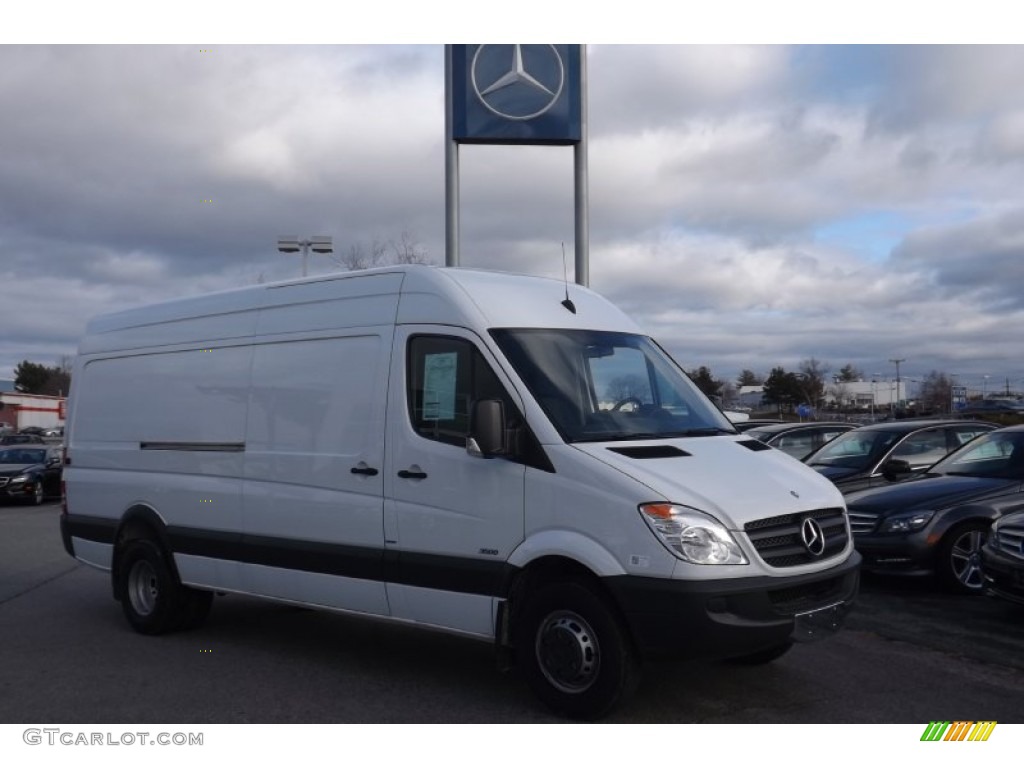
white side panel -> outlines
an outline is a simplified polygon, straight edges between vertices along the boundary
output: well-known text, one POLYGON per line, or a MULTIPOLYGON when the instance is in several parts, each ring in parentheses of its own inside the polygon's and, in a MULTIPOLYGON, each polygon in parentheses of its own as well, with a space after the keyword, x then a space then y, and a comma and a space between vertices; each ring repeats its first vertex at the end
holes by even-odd
POLYGON ((386 600, 382 601, 383 584, 377 582, 332 575, 291 570, 261 565, 243 564, 241 568, 246 586, 244 591, 252 594, 314 605, 336 608, 383 616, 387 615, 386 609, 382 610, 382 604, 386 606, 386 600))
MULTIPOLYGON (((257 539, 273 555, 277 539, 283 556, 292 541, 314 542, 358 548, 338 555, 341 569, 352 568, 351 576, 367 576, 368 561, 383 549, 383 459, 384 403, 392 327, 365 330, 361 335, 259 344, 254 353, 245 459, 244 534, 257 539), (375 474, 355 473, 351 470, 375 470, 375 474)), ((281 569, 261 570, 252 566, 242 569, 257 581, 247 584, 246 591, 387 616, 387 601, 383 582, 295 572, 288 577, 287 593, 282 593, 271 583, 274 575, 289 573, 281 569), (318 590, 337 584, 351 584, 314 598, 303 594, 302 588, 318 590)))
POLYGON ((382 491, 384 379, 386 360, 380 334, 368 335, 259 345, 255 352, 249 412, 245 472, 246 479, 245 526, 247 534, 379 547, 383 546, 382 491), (351 470, 364 465, 378 470, 376 476, 353 474, 351 470))
POLYGON ((239 570, 239 565, 234 562, 199 556, 179 554, 175 554, 174 559, 182 583, 190 586, 215 588, 230 591, 244 591, 244 587, 239 570))
POLYGON ((387 585, 387 591, 393 617, 491 638, 494 636, 494 604, 497 600, 489 596, 451 592, 392 583, 387 585))
POLYGON ((72 537, 73 550, 77 559, 87 564, 108 571, 112 568, 113 545, 100 543, 76 537, 72 537))
POLYGON ((76 462, 80 463, 87 458, 81 451, 86 448, 101 450, 115 444, 133 444, 137 450, 140 442, 230 443, 243 441, 251 349, 247 347, 213 347, 193 350, 137 355, 88 361, 81 371, 82 383, 76 382, 73 432, 76 462))
MULTIPOLYGON (((75 466, 65 469, 69 508, 73 514, 105 518, 119 518, 123 512, 138 504, 152 507, 167 525, 208 530, 235 532, 241 529, 241 479, 210 476, 202 471, 205 461, 210 454, 200 453, 175 456, 172 452, 163 451, 171 463, 178 465, 194 460, 199 470, 190 473, 100 470, 78 466, 77 453, 75 466)), ((134 460, 133 452, 125 451, 124 464, 129 465, 134 460)), ((241 458, 236 458, 237 466, 232 470, 239 473, 241 458)))

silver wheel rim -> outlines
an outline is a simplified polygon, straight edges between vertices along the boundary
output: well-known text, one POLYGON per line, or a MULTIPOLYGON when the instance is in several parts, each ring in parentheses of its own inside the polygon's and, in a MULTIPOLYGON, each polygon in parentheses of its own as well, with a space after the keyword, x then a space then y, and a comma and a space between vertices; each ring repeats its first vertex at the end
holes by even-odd
POLYGON ((548 682, 557 689, 565 693, 579 693, 591 687, 597 678, 600 667, 600 652, 596 635, 588 623, 578 614, 564 610, 551 613, 541 624, 536 637, 535 650, 538 665, 548 682))
POLYGON ((132 565, 128 580, 128 598, 134 611, 141 616, 148 616, 154 610, 159 594, 156 573, 150 562, 139 560, 132 565))
POLYGON ((972 589, 980 589, 983 585, 983 580, 981 566, 981 550, 985 537, 982 531, 973 530, 965 532, 956 538, 952 546, 950 556, 950 566, 957 581, 965 587, 972 589))
POLYGON ((37 482, 34 492, 34 501, 37 505, 42 503, 44 500, 44 491, 41 482, 37 482))

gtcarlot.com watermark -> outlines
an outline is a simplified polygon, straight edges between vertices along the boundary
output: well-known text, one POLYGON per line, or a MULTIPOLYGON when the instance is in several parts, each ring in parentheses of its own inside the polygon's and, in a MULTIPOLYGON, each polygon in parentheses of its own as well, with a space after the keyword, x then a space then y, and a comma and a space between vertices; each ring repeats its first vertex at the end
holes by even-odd
POLYGON ((57 728, 28 728, 22 734, 23 741, 28 745, 69 746, 203 746, 204 733, 164 732, 155 733, 138 731, 128 731, 119 733, 107 732, 91 732, 64 730, 57 728))

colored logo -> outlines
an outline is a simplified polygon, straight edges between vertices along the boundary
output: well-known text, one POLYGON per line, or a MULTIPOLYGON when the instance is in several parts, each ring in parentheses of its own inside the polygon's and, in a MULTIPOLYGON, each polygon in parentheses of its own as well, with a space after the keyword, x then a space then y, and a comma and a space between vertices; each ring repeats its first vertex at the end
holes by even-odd
POLYGON ((995 721, 964 722, 960 721, 950 723, 949 721, 939 722, 934 721, 929 723, 921 737, 920 741, 987 741, 998 722, 995 721))

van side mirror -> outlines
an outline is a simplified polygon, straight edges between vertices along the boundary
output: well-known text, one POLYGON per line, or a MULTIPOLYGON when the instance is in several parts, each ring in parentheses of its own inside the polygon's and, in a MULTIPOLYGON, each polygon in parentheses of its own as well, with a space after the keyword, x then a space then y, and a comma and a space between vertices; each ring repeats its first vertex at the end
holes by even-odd
POLYGON ((910 463, 905 460, 899 459, 891 459, 882 466, 882 473, 884 478, 890 482, 894 482, 901 479, 904 479, 914 471, 910 463))
POLYGON ((485 458, 506 454, 506 425, 503 402, 496 399, 477 400, 471 408, 469 433, 466 443, 467 452, 473 456, 485 458))

